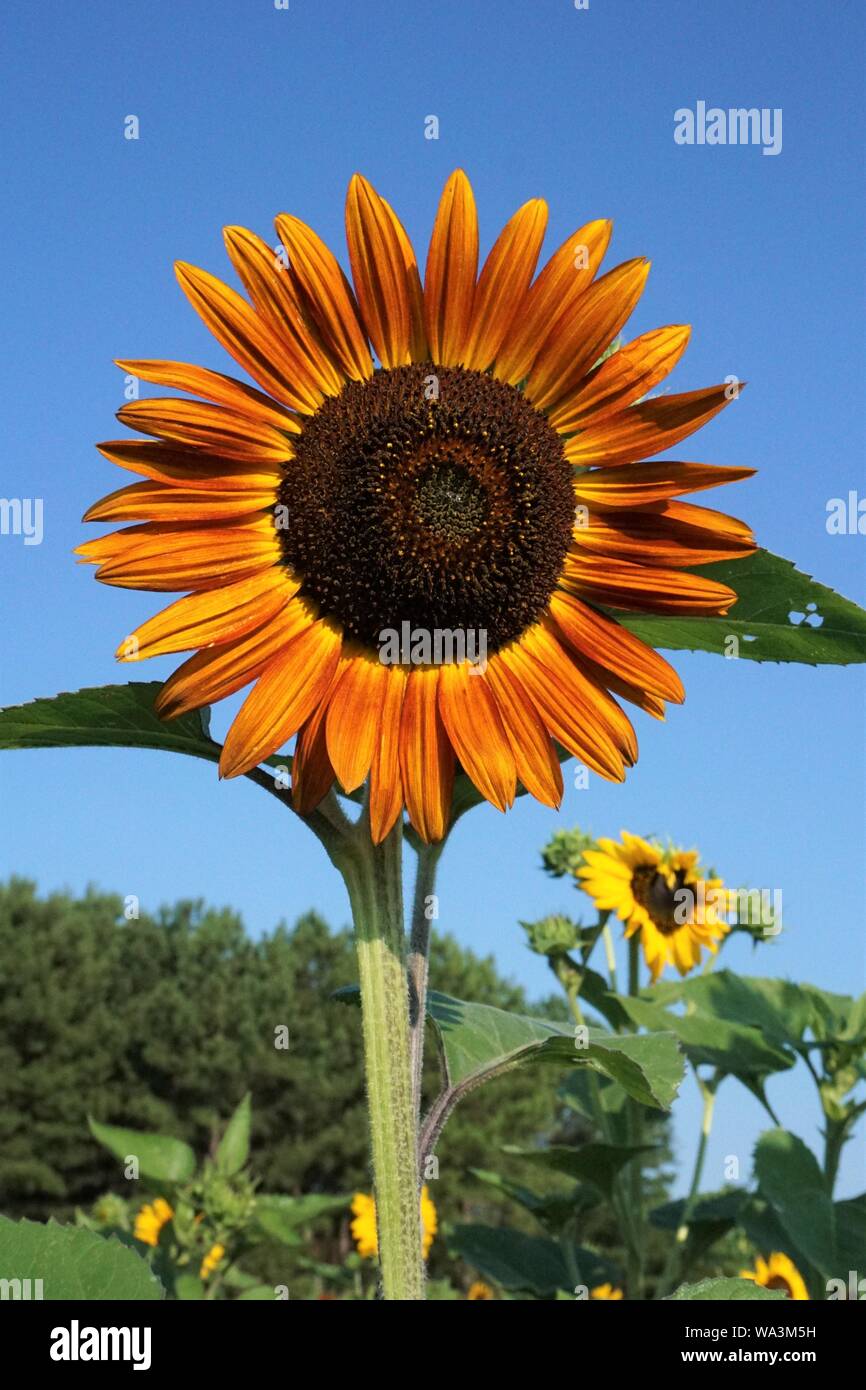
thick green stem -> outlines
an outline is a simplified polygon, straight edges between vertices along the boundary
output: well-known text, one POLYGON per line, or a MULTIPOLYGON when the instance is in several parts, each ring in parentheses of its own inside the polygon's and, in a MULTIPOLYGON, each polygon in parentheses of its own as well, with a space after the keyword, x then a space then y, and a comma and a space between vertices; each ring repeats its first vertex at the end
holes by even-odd
POLYGON ((411 1065, 416 1122, 420 1114, 430 934, 433 915, 431 911, 438 861, 444 846, 444 841, 435 844, 419 846, 413 902, 408 963, 411 1065))
POLYGON ((410 1054, 409 1005, 405 962, 402 893, 402 827, 398 824, 380 847, 371 844, 367 817, 363 815, 349 846, 335 857, 346 881, 354 919, 361 993, 365 1067, 370 1121, 381 1274, 384 1298, 391 1301, 424 1300, 424 1286, 416 1145, 417 1123, 414 1103, 410 1054))

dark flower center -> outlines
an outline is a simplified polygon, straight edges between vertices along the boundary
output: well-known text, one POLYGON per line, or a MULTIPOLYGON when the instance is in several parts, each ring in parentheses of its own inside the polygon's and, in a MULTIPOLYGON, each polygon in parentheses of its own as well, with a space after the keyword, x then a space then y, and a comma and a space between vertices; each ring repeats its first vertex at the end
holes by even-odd
POLYGON ((676 920, 675 912, 681 905, 675 895, 684 886, 686 878, 685 870, 676 870, 673 888, 664 876, 654 866, 640 866, 634 872, 632 878, 632 892, 635 899, 649 914, 654 924, 662 935, 672 935, 686 923, 676 920))
POLYGON ((558 435, 520 392, 480 372, 427 363, 378 371, 370 381, 349 383, 337 397, 329 398, 305 424, 279 490, 276 520, 285 562, 305 577, 302 591, 342 624, 348 635, 376 648, 383 632, 408 622, 414 630, 483 631, 489 652, 513 639, 543 614, 560 574, 574 524, 573 478, 558 435))

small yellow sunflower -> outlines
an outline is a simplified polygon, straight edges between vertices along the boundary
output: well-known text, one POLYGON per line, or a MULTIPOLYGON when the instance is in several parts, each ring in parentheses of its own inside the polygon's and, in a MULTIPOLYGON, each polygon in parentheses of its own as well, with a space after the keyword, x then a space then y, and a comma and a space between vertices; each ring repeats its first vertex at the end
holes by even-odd
POLYGON ((790 1300, 799 1301, 809 1301, 809 1294, 802 1276, 790 1258, 782 1252, 772 1252, 766 1262, 760 1255, 756 1259, 754 1270, 740 1270, 739 1278, 750 1280, 766 1288, 784 1291, 790 1300))
POLYGON ((715 955, 719 942, 730 929, 724 917, 730 899, 721 879, 704 877, 697 852, 663 848, 623 830, 620 842, 605 838, 598 839, 596 848, 584 850, 584 862, 577 872, 579 884, 601 910, 614 911, 626 925, 625 935, 629 938, 638 934, 654 983, 669 963, 674 965, 682 977, 700 963, 703 948, 715 955))
POLYGON ((615 1301, 623 1299, 623 1290, 609 1283, 605 1283, 597 1286, 590 1291, 590 1298, 593 1300, 610 1300, 615 1301))
POLYGON ((293 758, 293 804, 302 815, 314 810, 335 780, 348 793, 369 778, 371 836, 379 843, 405 809, 421 839, 438 841, 447 829, 457 763, 489 802, 505 811, 521 785, 546 805, 558 806, 564 785, 553 741, 603 777, 620 782, 637 758, 637 739, 618 697, 663 719, 665 702, 685 698, 672 666, 603 609, 690 616, 727 613, 736 593, 690 568, 750 554, 756 545, 746 524, 676 498, 750 476, 753 470, 646 459, 679 443, 719 412, 733 396, 727 385, 646 399, 681 359, 691 330, 680 324, 649 331, 606 356, 642 293, 650 263, 635 258, 595 278, 612 233, 609 221, 591 221, 570 235, 533 279, 546 228, 547 204, 533 198, 512 215, 478 274, 478 219, 469 180, 458 169, 444 185, 422 281, 410 239, 389 203, 359 174, 349 185, 345 226, 354 290, 331 251, 305 223, 285 213, 276 219, 280 255, 243 227, 226 228, 227 249, 248 300, 204 270, 178 262, 178 281, 204 323, 257 386, 194 365, 162 360, 119 361, 127 374, 198 398, 164 396, 129 402, 118 418, 147 438, 100 444, 104 457, 141 478, 90 507, 85 520, 135 524, 78 547, 105 584, 184 595, 125 639, 117 653, 122 661, 191 651, 160 693, 156 709, 167 719, 253 686, 229 730, 219 764, 222 777, 242 775, 298 736, 293 758))
MULTIPOLYGON (((363 1258, 373 1257, 378 1254, 378 1237, 375 1199, 369 1194, 359 1193, 352 1199, 351 1208, 354 1218, 351 1223, 350 1229, 359 1254, 363 1258)), ((420 1202, 420 1217, 422 1225, 422 1255, 426 1260, 438 1227, 438 1219, 435 1206, 429 1194, 428 1186, 423 1185, 420 1202)))
POLYGON ((466 1296, 468 1301, 494 1301, 494 1294, 492 1288, 483 1281, 475 1281, 470 1286, 466 1296))
POLYGON ((200 1271, 200 1279, 205 1280, 211 1275, 221 1262, 225 1255, 225 1247, 219 1243, 215 1243, 205 1256, 201 1264, 200 1271))
POLYGON ((159 1243, 160 1232, 165 1225, 172 1220, 174 1213, 172 1207, 165 1199, 157 1197, 152 1204, 145 1204, 137 1214, 134 1224, 134 1234, 135 1238, 149 1245, 155 1246, 159 1243))

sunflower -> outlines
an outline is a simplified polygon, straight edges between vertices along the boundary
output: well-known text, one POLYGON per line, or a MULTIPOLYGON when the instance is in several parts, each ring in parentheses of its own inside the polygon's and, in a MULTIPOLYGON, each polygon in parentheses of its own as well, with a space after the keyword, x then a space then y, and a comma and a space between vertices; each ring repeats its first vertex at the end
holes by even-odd
MULTIPOLYGON (((376 1205, 374 1197, 368 1194, 357 1193, 350 1204, 354 1218, 349 1226, 359 1254, 362 1258, 375 1257, 378 1253, 378 1234, 376 1218, 376 1205)), ((424 1185, 421 1192, 420 1205, 420 1216, 422 1227, 422 1251, 424 1259, 428 1257, 430 1248, 438 1228, 438 1219, 435 1205, 430 1197, 428 1187, 424 1185)))
POLYGON ((134 1237, 143 1243, 154 1246, 158 1244, 161 1231, 164 1226, 173 1219, 174 1212, 170 1205, 165 1199, 157 1197, 152 1204, 145 1204, 140 1210, 136 1216, 134 1224, 134 1237))
POLYGON ((468 1301, 494 1301, 494 1294, 492 1289, 486 1282, 478 1280, 472 1283, 467 1292, 466 1297, 468 1301))
POLYGON ((208 1279, 224 1258, 225 1254, 225 1248, 221 1243, 216 1243, 210 1249, 203 1258, 200 1269, 200 1278, 204 1280, 208 1279))
POLYGON ((605 1283, 594 1288, 590 1292, 590 1298, 593 1300, 606 1300, 617 1301, 623 1299, 623 1293, 621 1289, 616 1287, 609 1283, 605 1283))
POLYGON ((766 1262, 761 1256, 757 1257, 754 1270, 741 1270, 739 1277, 753 1282, 766 1288, 784 1291, 789 1299, 796 1301, 809 1301, 809 1294, 802 1276, 790 1258, 782 1252, 772 1252, 766 1262))
POLYGON ((319 235, 293 215, 278 216, 279 255, 247 229, 226 228, 227 251, 248 298, 192 264, 177 263, 179 283, 209 329, 257 386, 189 364, 158 360, 118 362, 128 374, 199 399, 160 396, 125 404, 118 419, 147 438, 103 443, 101 453, 141 479, 91 506, 85 520, 135 523, 78 548, 104 583, 183 595, 120 644, 122 661, 191 651, 158 695, 157 712, 168 719, 252 687, 228 732, 219 765, 224 778, 246 773, 296 736, 292 803, 301 814, 312 812, 335 781, 348 793, 369 779, 371 834, 379 843, 405 809, 417 832, 428 843, 445 835, 457 763, 489 802, 505 811, 520 784, 547 806, 560 804, 563 781, 554 742, 606 779, 621 781, 637 756, 636 738, 619 698, 663 719, 665 702, 685 698, 679 677, 663 658, 621 626, 605 609, 688 616, 725 614, 737 595, 689 568, 748 554, 755 546, 746 524, 676 498, 751 475, 752 469, 642 460, 676 445, 720 411, 732 394, 729 385, 647 398, 681 358, 691 330, 678 324, 650 331, 607 353, 642 293, 650 264, 635 258, 595 278, 612 233, 609 221, 589 221, 565 241, 533 279, 546 225, 547 205, 535 198, 517 210, 495 242, 479 274, 476 205, 464 172, 449 177, 436 214, 423 283, 410 240, 391 206, 358 174, 350 182, 345 211, 353 288, 319 235))
POLYGON ((598 839, 596 848, 584 850, 584 863, 577 871, 579 885, 602 911, 613 911, 627 924, 625 934, 628 939, 638 933, 654 983, 668 963, 673 964, 682 977, 700 963, 703 948, 715 955, 719 942, 729 929, 723 915, 729 904, 729 896, 720 879, 703 875, 697 852, 666 849, 623 830, 620 842, 605 838, 598 839))

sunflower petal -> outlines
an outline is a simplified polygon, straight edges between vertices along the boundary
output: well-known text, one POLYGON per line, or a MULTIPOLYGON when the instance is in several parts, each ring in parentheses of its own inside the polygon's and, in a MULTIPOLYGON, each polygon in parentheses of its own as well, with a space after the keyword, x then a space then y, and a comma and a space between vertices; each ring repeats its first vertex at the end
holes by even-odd
POLYGON ((296 733, 328 690, 339 658, 342 639, 340 629, 329 620, 319 620, 299 634, 265 668, 231 725, 222 750, 219 767, 221 777, 230 778, 243 774, 278 750, 296 733))
POLYGON ((367 333, 383 367, 389 368, 409 363, 411 356, 411 307, 404 252, 393 220, 381 199, 366 179, 356 173, 350 182, 346 203, 346 235, 356 294, 367 333))
POLYGON ((566 392, 547 413, 552 426, 563 433, 570 433, 591 417, 594 422, 625 409, 638 401, 669 375, 682 356, 690 338, 691 330, 688 325, 673 325, 642 334, 604 360, 570 392, 566 392))
POLYGON ((579 551, 639 563, 663 564, 677 567, 698 566, 739 557, 755 552, 757 546, 751 531, 741 523, 727 524, 729 520, 723 514, 670 502, 643 509, 596 513, 590 516, 588 524, 574 531, 579 551), (712 518, 719 518, 715 525, 712 518))
POLYGON ((174 268, 180 285, 193 307, 216 338, 254 380, 280 402, 309 415, 321 403, 322 395, 310 382, 282 371, 279 366, 284 356, 283 341, 240 295, 208 272, 183 262, 177 262, 174 268))
POLYGON ((514 756, 498 710, 497 702, 482 672, 473 670, 465 663, 453 663, 441 666, 438 689, 439 712, 456 756, 463 769, 484 797, 501 811, 505 811, 513 802, 516 789, 516 773, 514 756))
POLYGON ((409 673, 402 708, 399 744, 400 769, 407 811, 415 830, 427 844, 443 839, 449 822, 454 773, 454 755, 438 710, 437 695, 439 668, 416 668, 409 673))
POLYGON ((679 676, 664 658, 612 619, 599 613, 570 594, 557 590, 550 599, 550 613, 566 640, 575 650, 626 681, 644 687, 648 692, 668 701, 681 703, 686 696, 679 676))
POLYGON ((735 591, 720 583, 685 571, 653 566, 644 566, 597 556, 576 557, 572 553, 566 560, 560 586, 594 602, 622 609, 662 614, 725 615, 737 598, 735 591))
POLYGON ((533 702, 518 679, 494 653, 488 661, 486 678, 495 696, 500 716, 513 752, 517 777, 527 792, 546 805, 558 809, 564 792, 561 766, 550 737, 533 702))
POLYGON ((268 322, 284 344, 283 356, 287 361, 292 379, 299 378, 322 395, 337 395, 344 384, 344 379, 304 320, 288 269, 271 248, 253 233, 243 227, 233 226, 224 229, 224 237, 230 258, 259 315, 268 322))
POLYGON ((381 204, 391 221, 397 236, 403 258, 410 309, 410 349, 411 361, 422 362, 429 360, 429 352, 424 321, 424 304, 423 289, 415 251, 410 239, 402 223, 386 199, 380 198, 381 204))
POLYGON ((190 521, 201 520, 208 521, 231 520, 246 514, 262 511, 274 502, 275 488, 245 491, 238 489, 223 492, 213 489, 187 490, 157 482, 145 482, 130 485, 113 492, 91 506, 83 517, 84 522, 118 520, 190 521))
POLYGON ((326 728, 328 755, 341 785, 346 792, 354 791, 364 781, 370 768, 379 731, 380 713, 387 682, 387 667, 378 659, 378 655, 354 645, 346 654, 349 659, 345 670, 330 699, 326 728))
POLYGON ((567 314, 560 314, 541 348, 526 384, 526 393, 537 409, 543 410, 571 394, 609 345, 634 309, 646 283, 651 263, 644 258, 636 258, 617 267, 597 281, 574 303, 567 314))
POLYGON ((545 232, 547 220, 547 205, 543 200, 533 199, 522 206, 507 223, 490 252, 482 269, 475 292, 471 318, 462 356, 465 367, 483 371, 495 360, 533 277, 545 232))
POLYGON ((296 415, 283 407, 267 395, 228 376, 190 364, 171 361, 140 359, 117 359, 116 364, 120 369, 144 381, 177 389, 233 409, 281 430, 297 433, 301 427, 296 415))
POLYGON ((607 220, 597 220, 584 225, 568 238, 550 258, 524 297, 507 338, 497 358, 494 370, 495 377, 515 386, 527 377, 543 344, 549 335, 552 323, 570 312, 577 300, 586 292, 603 258, 610 239, 612 224, 607 220))
POLYGON ((170 591, 202 589, 239 579, 276 564, 280 557, 271 516, 262 516, 239 525, 226 527, 202 526, 195 528, 168 522, 145 523, 83 544, 74 552, 85 561, 99 564, 97 579, 119 587, 170 591))
POLYGON ((401 813, 403 805, 403 787, 400 769, 400 734, 403 702, 407 683, 407 671, 399 666, 388 666, 380 714, 379 736, 374 747, 370 776, 370 823, 372 840, 376 844, 382 843, 401 813))
POLYGON ((125 661, 137 661, 163 654, 204 648, 234 640, 263 625, 284 607, 300 587, 300 579, 292 579, 287 571, 275 568, 245 579, 210 590, 192 593, 178 600, 143 624, 127 637, 117 650, 117 659, 125 661))
POLYGON ((106 459, 127 470, 163 483, 184 488, 224 490, 261 491, 271 488, 275 492, 282 474, 278 461, 258 459, 254 462, 243 462, 204 454, 198 450, 182 446, 172 446, 162 442, 126 440, 101 442, 96 447, 106 459))
POLYGON ((426 333, 433 363, 450 366, 460 363, 471 319, 478 258, 478 231, 476 207, 470 183, 463 171, 457 168, 447 181, 440 200, 429 248, 425 273, 424 292, 426 333))
POLYGON ((301 293, 301 303, 306 317, 315 323, 329 353, 352 380, 364 380, 372 375, 373 365, 366 338, 360 324, 356 303, 350 286, 334 255, 316 233, 298 218, 282 213, 276 220, 277 232, 289 255, 292 273, 301 293))
POLYGON ((574 481, 574 493, 578 502, 593 507, 632 507, 669 499, 690 492, 704 490, 738 481, 754 476, 754 469, 662 460, 657 462, 638 462, 594 469, 577 475, 574 481))
POLYGON ((730 386, 721 385, 709 388, 655 399, 609 416, 597 425, 592 424, 565 444, 565 456, 572 464, 587 467, 594 464, 625 465, 654 455, 672 447, 704 425, 730 402, 730 386))
POLYGON ((315 607, 307 601, 295 597, 278 614, 253 631, 236 640, 197 652, 177 669, 162 688, 155 701, 155 709, 162 718, 174 718, 192 709, 214 703, 235 693, 254 679, 293 638, 314 624, 317 616, 315 607))
POLYGON ((292 447, 289 437, 271 426, 233 409, 181 398, 148 398, 128 403, 117 412, 118 419, 129 428, 240 461, 254 462, 261 459, 279 462, 291 455, 292 447))

